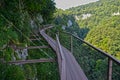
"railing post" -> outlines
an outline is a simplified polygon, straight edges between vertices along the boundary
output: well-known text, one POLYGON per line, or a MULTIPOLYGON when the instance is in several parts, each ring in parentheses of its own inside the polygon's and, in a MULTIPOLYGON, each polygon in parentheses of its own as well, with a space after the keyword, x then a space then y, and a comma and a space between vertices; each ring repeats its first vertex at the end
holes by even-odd
POLYGON ((73 38, 71 34, 70 39, 71 37, 70 48, 71 46, 70 50, 71 48, 71 53, 73 53, 73 38))
POLYGON ((108 71, 107 80, 112 80, 112 64, 113 66, 112 61, 109 57, 108 60, 108 71))

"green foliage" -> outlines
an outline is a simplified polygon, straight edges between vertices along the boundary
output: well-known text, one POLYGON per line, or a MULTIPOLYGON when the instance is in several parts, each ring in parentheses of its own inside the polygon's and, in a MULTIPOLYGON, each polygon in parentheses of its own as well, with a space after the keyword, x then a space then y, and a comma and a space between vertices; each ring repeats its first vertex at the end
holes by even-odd
POLYGON ((119 25, 120 20, 119 17, 120 15, 114 15, 112 14, 116 13, 120 11, 120 6, 117 4, 120 4, 120 1, 118 0, 115 1, 111 0, 99 0, 99 1, 92 3, 76 7, 74 7, 64 11, 61 10, 57 10, 56 15, 55 13, 56 18, 55 20, 55 24, 60 25, 66 25, 68 20, 71 20, 73 24, 72 27, 67 27, 66 30, 67 31, 72 33, 75 34, 77 33, 78 36, 86 40, 96 46, 109 53, 110 53, 115 56, 119 58, 119 56, 118 56, 120 51, 119 50, 120 46, 119 46, 120 41, 119 38, 120 32, 119 34, 120 27, 120 23, 119 25), (83 14, 91 14, 91 16, 85 19, 83 19, 83 14), (76 19, 76 15, 77 17, 79 19, 76 19))
POLYGON ((60 10, 57 10, 56 14, 54 15, 58 18, 55 18, 59 20, 57 21, 62 21, 58 19, 64 18, 62 20, 64 21, 58 23, 62 25, 64 25, 63 23, 67 24, 65 23, 71 18, 67 18, 68 17, 73 16, 71 17, 75 18, 75 19, 76 20, 70 19, 73 20, 73 23, 77 23, 77 25, 73 24, 74 27, 75 25, 74 29, 76 29, 77 34, 80 35, 80 33, 83 33, 83 37, 82 35, 79 37, 84 38, 85 38, 87 33, 89 33, 87 32, 93 28, 95 28, 98 24, 102 24, 100 23, 105 19, 107 19, 113 15, 113 13, 118 13, 116 12, 120 11, 120 6, 117 4, 120 4, 120 1, 118 0, 114 1, 112 0, 108 0, 102 1, 104 0, 99 0, 99 1, 92 3, 76 7, 74 7, 64 11, 60 10), (85 19, 81 19, 83 18, 83 14, 91 14, 91 16, 85 19), (89 30, 85 32, 84 30, 84 33, 80 31, 79 33, 78 28, 88 29, 89 30), (77 16, 78 19, 76 19, 76 16, 77 16), (66 18, 68 19, 66 21, 66 18), (66 17, 64 16, 68 16, 66 17))
MULTIPOLYGON (((4 58, 6 60, 4 61, 9 61, 13 60, 13 55, 18 61, 18 53, 17 55, 14 51, 14 49, 10 48, 12 45, 23 46, 30 45, 31 42, 29 40, 30 35, 32 30, 31 25, 31 23, 32 19, 35 23, 35 25, 40 22, 36 20, 39 15, 41 15, 43 18, 44 23, 50 22, 52 18, 52 16, 55 10, 55 4, 53 0, 0 0, 0 58, 4 58)), ((0 63, 0 79, 3 80, 24 80, 28 79, 32 80, 37 77, 36 74, 37 71, 35 70, 36 68, 35 64, 34 67, 30 65, 26 65, 21 67, 19 65, 15 66, 11 65, 7 65, 0 63), (29 71, 29 75, 28 73, 29 71)), ((32 55, 29 55, 28 58, 31 59, 35 59, 37 55, 30 57, 32 55)), ((43 53, 38 50, 37 51, 33 51, 30 53, 43 53)), ((36 58, 44 57, 46 55, 40 55, 36 58)), ((41 69, 45 70, 44 67, 41 69)), ((51 79, 53 77, 52 75, 51 79)), ((39 65, 38 67, 40 67, 39 65)), ((46 42, 45 43, 46 45, 46 42)), ((51 68, 50 69, 51 71, 51 68)))
POLYGON ((22 33, 26 35, 27 36, 28 36, 30 32, 30 28, 29 21, 30 21, 28 17, 27 18, 28 14, 26 12, 22 12, 22 8, 18 6, 16 6, 20 4, 20 5, 22 4, 16 1, 13 2, 9 1, 4 1, 4 5, 2 5, 0 15, 1 19, 2 19, 0 24, 1 26, 0 30, 1 32, 1 36, 4 36, 0 39, 4 41, 4 44, 8 44, 10 42, 18 43, 19 42, 24 42, 22 41, 26 39, 22 36, 21 37, 21 33, 18 31, 22 31, 20 32, 25 31, 22 33))
MULTIPOLYGON (((72 8, 64 11, 60 10, 57 11, 55 15, 55 24, 60 26, 58 27, 60 27, 63 25, 67 26, 68 19, 69 20, 71 20, 73 24, 72 27, 67 27, 65 30, 76 35, 92 44, 97 47, 100 48, 105 51, 116 57, 118 59, 120 59, 120 15, 112 15, 115 13, 120 13, 120 8, 119 3, 120 5, 120 0, 99 0, 99 1, 92 3, 72 8), (91 14, 91 16, 84 19, 83 20, 83 15, 87 15, 85 14, 91 14)), ((73 39, 73 53, 76 59, 86 74, 89 80, 106 80, 107 78, 107 64, 108 62, 106 57, 99 52, 82 43, 81 41, 77 41, 76 39, 73 39)), ((70 36, 60 33, 60 40, 62 45, 63 45, 70 50, 70 36)), ((120 69, 119 65, 118 65, 113 62, 113 72, 112 79, 115 80, 119 80, 120 76, 119 78, 120 69)))
POLYGON ((120 31, 120 26, 118 22, 120 21, 119 17, 111 17, 106 20, 103 20, 102 23, 95 28, 90 31, 86 38, 86 40, 93 44, 94 45, 95 45, 105 51, 112 54, 113 55, 117 57, 117 53, 118 55, 120 51, 119 47, 120 48, 119 44, 120 46, 120 33, 119 29, 120 31))
POLYGON ((28 11, 31 16, 32 14, 32 17, 36 17, 34 16, 39 13, 43 16, 43 19, 46 20, 44 21, 48 23, 50 21, 51 17, 53 14, 55 10, 55 3, 51 0, 31 0, 27 1, 29 0, 24 0, 25 10, 27 10, 28 11))
POLYGON ((12 56, 11 55, 14 51, 10 48, 8 48, 4 50, 3 53, 3 57, 6 61, 10 61, 12 56))
POLYGON ((17 66, 9 66, 9 68, 7 70, 5 75, 6 75, 4 80, 26 80, 23 72, 21 68, 17 66), (19 75, 19 76, 18 77, 18 75, 19 75))
POLYGON ((25 79, 30 79, 30 80, 36 77, 36 73, 35 70, 34 65, 30 65, 26 64, 23 66, 24 72, 25 75, 23 75, 27 78, 25 79))

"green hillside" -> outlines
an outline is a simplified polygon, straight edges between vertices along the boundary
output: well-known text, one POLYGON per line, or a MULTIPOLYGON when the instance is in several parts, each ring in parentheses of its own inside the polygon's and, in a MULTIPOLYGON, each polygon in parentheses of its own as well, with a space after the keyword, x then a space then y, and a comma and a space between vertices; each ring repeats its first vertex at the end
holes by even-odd
MULTIPOLYGON (((110 54, 116 58, 120 60, 120 0, 99 0, 99 1, 92 3, 75 7, 65 10, 58 9, 56 13, 54 15, 55 18, 54 23, 56 24, 57 28, 58 29, 62 29, 60 30, 66 31, 78 36, 93 45, 110 54)), ((106 78, 108 67, 108 58, 102 55, 101 52, 99 52, 95 50, 89 46, 85 44, 80 41, 73 38, 73 53, 76 59, 81 66, 87 76, 89 80, 107 80, 107 76, 106 78)), ((113 61, 113 69, 112 76, 112 80, 119 80, 118 73, 119 75, 120 71, 118 64, 117 66, 113 61)), ((61 39, 62 44, 68 48, 70 51, 69 47, 70 41, 69 42, 70 36, 66 35, 60 35, 62 36, 61 39)), ((60 34, 62 34, 61 32, 60 34)))
POLYGON ((120 59, 120 26, 119 21, 120 23, 120 18, 118 16, 114 16, 105 20, 103 20, 103 22, 101 24, 94 28, 88 33, 86 38, 84 39, 86 40, 92 44, 100 48, 105 51, 110 53, 120 59))
MULTIPOLYGON (((65 34, 64 31, 70 32, 71 33, 85 40, 99 48, 109 53, 114 56, 118 59, 120 59, 120 0, 102 0, 92 3, 71 8, 66 10, 56 9, 55 5, 54 0, 0 0, 0 80, 60 80, 59 70, 58 68, 57 57, 54 53, 53 49, 49 48, 42 49, 27 50, 25 49, 18 49, 18 47, 22 48, 24 47, 35 46, 47 46, 49 47, 49 45, 39 33, 38 30, 39 30, 45 27, 44 25, 46 25, 51 24, 55 26, 53 28, 46 31, 46 33, 56 40, 56 33, 59 34, 60 41, 60 45, 61 44, 69 50, 71 50, 72 45, 73 47, 73 54, 77 61, 78 62, 85 73, 89 80, 106 80, 107 76, 108 62, 108 58, 105 56, 101 54, 101 52, 95 50, 89 46, 74 37, 71 37, 71 35, 65 34), (22 64, 11 65, 13 64, 8 64, 6 63, 10 61, 23 60, 39 59, 42 58, 54 59, 57 61, 53 63, 45 63, 27 64, 21 65, 22 64), (40 39, 37 41, 31 41, 31 39, 40 39), (73 39, 73 44, 71 45, 72 41, 69 39, 73 39)), ((119 66, 115 63, 113 63, 113 80, 119 80, 120 78, 120 70, 119 66)))
POLYGON ((74 7, 64 11, 60 10, 55 14, 57 17, 55 21, 58 24, 62 26, 63 25, 65 25, 66 27, 66 31, 72 32, 73 34, 77 34, 78 36, 82 38, 101 49, 119 58, 120 52, 120 34, 119 30, 120 26, 119 21, 120 23, 120 0, 99 0, 99 1, 92 3, 76 7, 74 7), (68 20, 71 20, 72 24, 73 23, 71 27, 67 27, 68 20))

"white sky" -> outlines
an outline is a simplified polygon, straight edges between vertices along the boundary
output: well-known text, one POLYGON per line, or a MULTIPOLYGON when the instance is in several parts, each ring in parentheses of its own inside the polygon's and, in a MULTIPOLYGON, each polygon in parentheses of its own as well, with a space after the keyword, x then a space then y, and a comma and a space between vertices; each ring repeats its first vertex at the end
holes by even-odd
POLYGON ((56 6, 57 8, 66 9, 77 6, 84 4, 86 4, 92 2, 99 1, 97 0, 55 0, 56 6))

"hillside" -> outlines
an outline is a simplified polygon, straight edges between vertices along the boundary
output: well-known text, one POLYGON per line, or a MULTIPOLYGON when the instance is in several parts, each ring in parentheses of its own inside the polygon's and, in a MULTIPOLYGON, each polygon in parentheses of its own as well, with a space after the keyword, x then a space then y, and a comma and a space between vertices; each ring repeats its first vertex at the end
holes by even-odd
POLYGON ((67 10, 56 9, 55 5, 54 0, 0 0, 0 80, 59 80, 63 77, 64 79, 73 80, 78 80, 83 77, 84 74, 85 79, 94 80, 106 80, 108 74, 111 75, 112 80, 120 80, 120 62, 116 59, 120 59, 120 23, 119 25, 120 19, 120 5, 119 7, 120 1, 118 0, 100 0, 100 1, 72 8, 67 10), (113 74, 108 73, 108 61, 113 63, 113 74), (112 55, 109 55, 103 51, 110 53, 112 55), (102 50, 97 49, 96 47, 101 48, 102 50), (51 24, 55 27, 51 27, 50 23, 51 24), (97 47, 92 46, 91 44, 95 45, 97 47), (66 33, 66 31, 69 32, 71 33, 66 33), (81 40, 84 39, 85 41, 81 40), (116 58, 112 57, 115 56, 116 58), (37 63, 33 62, 36 61, 37 63))
POLYGON ((120 26, 119 21, 120 23, 120 18, 118 16, 114 16, 105 20, 103 20, 103 22, 99 25, 96 26, 98 27, 93 28, 87 35, 85 39, 85 40, 98 47, 102 49, 102 50, 106 50, 105 51, 110 53, 120 59, 120 26))
POLYGON ((119 26, 120 18, 119 20, 120 14, 120 0, 99 0, 99 1, 92 3, 76 7, 74 7, 64 11, 60 10, 58 10, 58 11, 55 15, 60 17, 57 17, 55 21, 56 22, 63 27, 65 27, 65 30, 73 33, 78 35, 80 37, 84 39, 94 45, 111 54, 119 58, 120 46, 119 48, 120 43, 119 39, 120 31, 119 33, 120 24, 119 26), (69 21, 73 22, 71 26, 68 26, 69 21), (59 16, 58 14, 59 12, 59 16), (59 23, 58 21, 59 19, 59 23))

